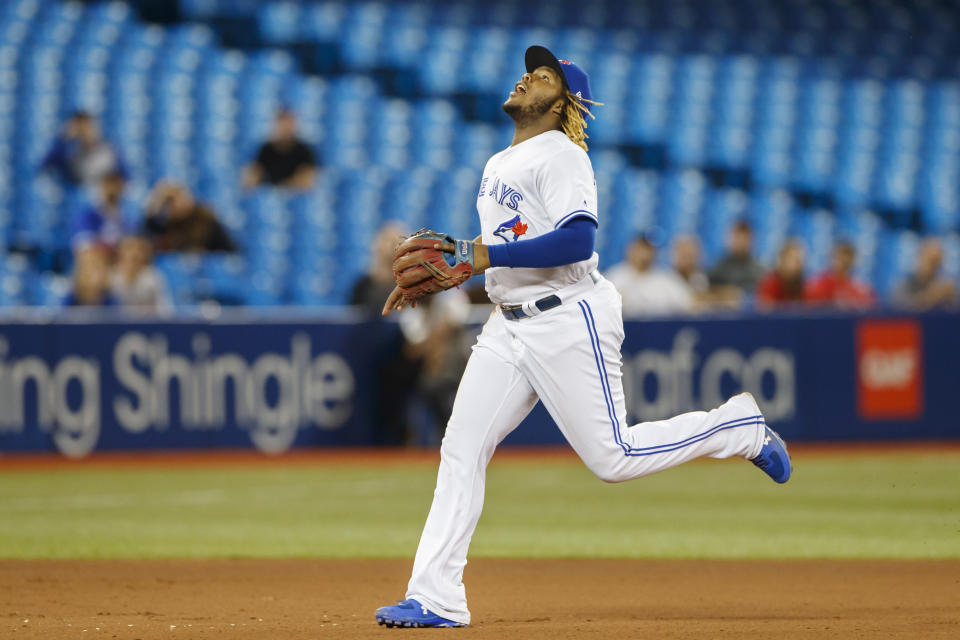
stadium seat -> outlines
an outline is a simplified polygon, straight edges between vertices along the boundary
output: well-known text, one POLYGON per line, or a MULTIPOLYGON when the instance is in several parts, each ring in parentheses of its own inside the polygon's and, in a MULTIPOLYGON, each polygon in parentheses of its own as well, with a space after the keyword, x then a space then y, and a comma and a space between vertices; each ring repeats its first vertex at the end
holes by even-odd
MULTIPOLYGON (((133 6, 123 2, 82 3, 57 0, 11 0, 0 4, 0 238, 5 249, 18 243, 47 254, 64 248, 66 225, 77 198, 37 179, 37 167, 69 114, 80 108, 99 116, 107 139, 116 145, 132 178, 129 196, 142 199, 156 179, 179 177, 212 207, 246 252, 240 272, 257 284, 241 295, 256 304, 344 302, 346 293, 317 274, 332 264, 350 275, 363 267, 349 249, 390 219, 414 228, 427 224, 464 234, 476 232, 475 197, 479 173, 489 156, 510 144, 513 128, 498 107, 505 91, 522 71, 522 51, 534 41, 590 69, 597 106, 587 129, 601 203, 600 247, 618 258, 631 235, 647 229, 667 240, 679 233, 698 232, 709 262, 721 253, 727 228, 740 215, 753 221, 763 258, 768 261, 791 233, 803 238, 817 266, 837 235, 853 238, 866 272, 884 292, 907 265, 885 261, 909 243, 901 227, 953 238, 960 227, 960 44, 952 35, 959 16, 950 3, 883 2, 635 3, 602 0, 586 12, 574 1, 538 2, 530 13, 511 3, 296 0, 177 0, 178 25, 141 23, 133 6), (281 105, 297 112, 302 135, 324 161, 319 184, 307 194, 241 190, 238 174, 267 136, 281 105), (223 42, 256 44, 243 51, 224 47, 223 42)), ((234 262, 189 270, 180 261, 164 259, 182 303, 222 293, 234 262)), ((51 278, 10 275, 5 301, 53 301, 51 278)))

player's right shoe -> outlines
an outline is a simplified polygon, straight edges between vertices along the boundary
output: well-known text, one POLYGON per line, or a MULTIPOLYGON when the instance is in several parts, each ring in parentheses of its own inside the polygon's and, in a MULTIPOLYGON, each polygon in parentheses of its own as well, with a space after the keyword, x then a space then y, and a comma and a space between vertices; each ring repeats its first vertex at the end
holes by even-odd
POLYGON ((464 627, 468 625, 444 618, 430 611, 415 599, 407 599, 395 605, 380 607, 376 612, 375 616, 378 624, 390 628, 394 627, 409 628, 452 627, 464 627))
POLYGON ((785 443, 777 433, 768 426, 764 425, 765 431, 763 445, 759 454, 751 459, 752 463, 761 469, 777 483, 786 483, 792 474, 792 464, 785 443))

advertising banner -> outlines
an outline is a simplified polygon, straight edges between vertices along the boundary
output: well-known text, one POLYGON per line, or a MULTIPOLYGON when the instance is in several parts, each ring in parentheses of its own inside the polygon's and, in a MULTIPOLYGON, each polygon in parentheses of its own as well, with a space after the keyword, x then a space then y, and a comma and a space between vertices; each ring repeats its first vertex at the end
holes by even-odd
MULTIPOLYGON (((767 421, 789 440, 854 440, 960 438, 960 419, 955 414, 953 400, 960 391, 960 370, 954 365, 960 357, 960 317, 956 314, 933 314, 909 317, 864 315, 819 314, 638 321, 624 323, 626 336, 622 349, 625 394, 629 424, 666 418, 686 411, 712 408, 740 390, 753 393, 767 421)), ((562 437, 541 405, 508 439, 508 443, 562 442, 562 437)))
POLYGON ((199 322, 0 325, 0 452, 55 449, 68 456, 81 457, 93 450, 161 449, 252 446, 267 453, 277 453, 296 445, 365 445, 371 443, 372 410, 375 402, 374 371, 397 338, 396 326, 380 323, 255 321, 239 323, 209 323, 199 322))
MULTIPOLYGON (((396 353, 400 335, 394 323, 299 317, 225 321, 184 320, 159 322, 109 321, 95 323, 59 321, 0 324, 0 452, 56 451, 79 458, 95 450, 249 447, 273 454, 298 446, 365 446, 375 443, 374 425, 380 366, 396 353)), ((742 390, 753 392, 769 423, 790 440, 822 440, 959 438, 960 428, 953 401, 960 389, 960 315, 936 314, 912 317, 851 315, 736 317, 628 322, 622 353, 626 404, 630 424, 713 407, 742 390)), ((507 440, 508 444, 555 444, 564 441, 548 414, 539 405, 507 440)))

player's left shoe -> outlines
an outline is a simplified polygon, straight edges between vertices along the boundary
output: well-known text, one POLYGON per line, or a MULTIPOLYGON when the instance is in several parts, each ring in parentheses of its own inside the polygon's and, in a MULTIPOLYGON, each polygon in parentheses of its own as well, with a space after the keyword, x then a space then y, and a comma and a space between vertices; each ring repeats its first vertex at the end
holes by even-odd
POLYGON ((786 483, 792 475, 792 464, 785 443, 777 433, 768 426, 764 425, 765 431, 763 445, 759 454, 750 461, 761 469, 777 483, 786 483))
POLYGON ((464 627, 468 625, 444 618, 430 611, 415 599, 407 599, 395 605, 380 607, 376 612, 375 616, 379 625, 384 625, 389 628, 395 627, 412 628, 451 627, 464 627))
MULTIPOLYGON (((779 435, 763 422, 764 430, 763 443, 759 454, 750 460, 755 465, 761 469, 776 482, 781 484, 787 482, 792 474, 792 463, 785 443, 779 435)), ((744 392, 732 398, 746 402, 749 415, 763 416, 753 395, 748 392, 744 392)))

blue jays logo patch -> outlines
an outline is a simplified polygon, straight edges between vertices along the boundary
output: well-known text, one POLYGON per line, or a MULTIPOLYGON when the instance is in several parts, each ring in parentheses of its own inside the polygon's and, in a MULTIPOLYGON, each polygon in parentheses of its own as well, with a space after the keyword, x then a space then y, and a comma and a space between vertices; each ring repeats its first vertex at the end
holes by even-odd
POLYGON ((500 224, 492 234, 497 236, 507 242, 518 240, 520 236, 525 234, 529 226, 521 222, 519 214, 500 224), (507 233, 512 234, 512 239, 507 237, 507 233))

